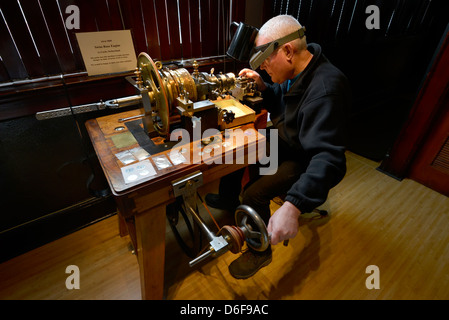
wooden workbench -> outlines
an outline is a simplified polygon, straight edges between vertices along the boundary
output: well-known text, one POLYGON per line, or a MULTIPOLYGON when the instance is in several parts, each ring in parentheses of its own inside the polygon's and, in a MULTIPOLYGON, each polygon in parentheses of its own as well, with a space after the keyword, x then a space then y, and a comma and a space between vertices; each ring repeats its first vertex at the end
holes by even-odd
MULTIPOLYGON (((159 169, 156 165, 155 158, 162 156, 170 159, 170 150, 151 155, 144 160, 124 164, 116 155, 139 147, 138 142, 130 137, 130 133, 125 123, 118 120, 139 115, 141 110, 134 110, 90 120, 86 122, 86 127, 99 160, 114 196, 118 207, 121 235, 130 234, 137 255, 140 271, 142 299, 163 299, 165 247, 166 213, 166 205, 175 200, 171 182, 197 171, 201 171, 203 175, 203 183, 206 184, 248 165, 244 163, 237 164, 235 158, 233 163, 228 163, 229 154, 241 154, 242 150, 248 159, 255 159, 257 148, 265 147, 265 137, 254 130, 254 123, 244 125, 240 128, 250 139, 242 141, 236 141, 233 145, 225 144, 226 147, 210 149, 212 145, 204 146, 198 141, 191 142, 178 148, 189 162, 175 164, 170 161, 171 166, 159 169), (155 172, 151 175, 146 174, 144 178, 140 178, 133 181, 125 180, 122 168, 130 168, 144 161, 150 163, 155 172), (210 157, 198 156, 198 152, 207 153, 210 157), (218 158, 222 159, 221 164, 218 158)), ((222 142, 216 138, 217 143, 222 143, 227 141, 225 137, 221 136, 222 142)), ((164 142, 159 139, 158 143, 164 142)))

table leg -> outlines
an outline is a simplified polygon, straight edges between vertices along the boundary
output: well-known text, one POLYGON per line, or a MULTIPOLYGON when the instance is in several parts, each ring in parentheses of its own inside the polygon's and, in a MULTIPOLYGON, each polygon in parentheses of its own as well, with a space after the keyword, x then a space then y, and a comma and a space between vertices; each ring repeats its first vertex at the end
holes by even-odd
POLYGON ((128 231, 125 219, 119 210, 117 213, 118 220, 119 230, 120 237, 124 237, 124 236, 128 235, 128 231))
POLYGON ((135 218, 137 241, 137 257, 139 262, 142 298, 148 300, 159 299, 163 299, 164 274, 165 252, 166 211, 165 205, 154 208, 141 214, 137 214, 135 218))

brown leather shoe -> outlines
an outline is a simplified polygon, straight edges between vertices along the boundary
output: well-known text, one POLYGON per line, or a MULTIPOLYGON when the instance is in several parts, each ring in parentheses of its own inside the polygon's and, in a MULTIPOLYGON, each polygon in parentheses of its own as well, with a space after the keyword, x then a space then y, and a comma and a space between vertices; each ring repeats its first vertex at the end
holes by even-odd
POLYGON ((246 279, 254 275, 257 271, 266 266, 270 264, 272 260, 271 246, 266 251, 262 252, 257 252, 249 250, 243 252, 241 256, 232 262, 229 266, 229 271, 232 276, 237 279, 246 279))

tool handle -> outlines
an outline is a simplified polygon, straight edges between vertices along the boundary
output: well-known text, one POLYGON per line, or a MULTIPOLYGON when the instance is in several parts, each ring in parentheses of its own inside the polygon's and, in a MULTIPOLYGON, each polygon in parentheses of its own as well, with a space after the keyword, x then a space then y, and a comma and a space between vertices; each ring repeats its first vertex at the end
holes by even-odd
MULTIPOLYGON (((284 239, 283 244, 284 246, 288 246, 289 242, 289 239, 285 240, 284 239)), ((268 236, 270 242, 271 240, 271 233, 268 233, 268 236)))

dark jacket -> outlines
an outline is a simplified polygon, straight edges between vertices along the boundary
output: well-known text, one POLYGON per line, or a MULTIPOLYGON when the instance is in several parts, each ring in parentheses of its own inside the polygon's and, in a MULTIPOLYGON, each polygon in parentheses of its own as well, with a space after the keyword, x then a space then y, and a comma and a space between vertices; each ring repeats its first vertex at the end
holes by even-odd
POLYGON ((293 204, 304 213, 310 212, 326 200, 329 190, 342 180, 346 171, 345 144, 345 126, 350 104, 350 93, 349 84, 343 73, 330 63, 322 53, 319 44, 309 44, 308 49, 314 56, 306 68, 285 95, 287 83, 269 85, 263 93, 264 102, 274 126, 278 131, 280 141, 279 146, 287 145, 289 157, 298 161, 303 164, 304 172, 300 177, 291 187, 285 199, 293 204))

